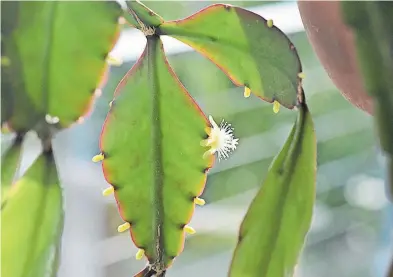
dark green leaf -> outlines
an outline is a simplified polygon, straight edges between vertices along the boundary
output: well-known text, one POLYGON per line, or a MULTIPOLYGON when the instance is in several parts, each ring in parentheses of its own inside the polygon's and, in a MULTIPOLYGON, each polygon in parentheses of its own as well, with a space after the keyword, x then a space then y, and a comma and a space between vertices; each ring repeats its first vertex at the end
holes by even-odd
POLYGON ((298 90, 301 86, 299 74, 302 70, 299 58, 296 49, 283 32, 274 26, 270 27, 271 22, 250 11, 229 5, 217 4, 208 7, 186 19, 162 23, 158 29, 158 33, 171 36, 191 46, 197 51, 208 58, 221 68, 236 85, 249 87, 255 95, 269 102, 276 100, 286 107, 292 108, 296 105, 298 90))
POLYGON ((252 202, 240 228, 239 240, 233 257, 229 277, 265 277, 292 276, 300 252, 311 223, 312 213, 315 197, 316 163, 316 140, 311 116, 305 104, 300 110, 298 118, 283 148, 272 163, 262 187, 252 202))

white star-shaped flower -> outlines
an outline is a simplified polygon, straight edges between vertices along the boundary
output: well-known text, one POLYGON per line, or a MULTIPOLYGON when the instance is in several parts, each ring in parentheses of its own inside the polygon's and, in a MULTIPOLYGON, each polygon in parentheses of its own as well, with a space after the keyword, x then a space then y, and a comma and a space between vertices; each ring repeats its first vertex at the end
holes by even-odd
POLYGON ((219 125, 215 122, 211 115, 209 116, 209 120, 212 126, 212 127, 209 131, 209 135, 208 139, 202 141, 201 144, 203 146, 210 146, 210 149, 204 153, 204 157, 211 155, 217 154, 219 160, 227 159, 231 153, 235 150, 238 144, 238 138, 235 138, 233 132, 234 128, 228 123, 223 120, 219 125))

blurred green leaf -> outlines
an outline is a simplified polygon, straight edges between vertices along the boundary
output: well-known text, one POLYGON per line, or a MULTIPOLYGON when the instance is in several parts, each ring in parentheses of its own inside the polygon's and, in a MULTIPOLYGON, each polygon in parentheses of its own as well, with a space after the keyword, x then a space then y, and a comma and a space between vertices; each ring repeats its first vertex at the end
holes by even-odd
POLYGON ((94 97, 94 93, 100 82, 100 78, 106 69, 106 56, 112 48, 119 33, 118 19, 122 11, 119 5, 113 1, 94 2, 90 1, 63 2, 59 1, 21 1, 19 2, 2 2, 2 21, 7 23, 2 29, 2 57, 8 58, 10 64, 6 67, 8 74, 2 75, 2 88, 6 88, 7 102, 9 101, 8 95, 12 95, 13 101, 6 104, 11 105, 13 114, 10 120, 11 127, 18 130, 36 128, 38 123, 43 122, 46 114, 59 118, 59 126, 67 127, 88 111, 94 97))
POLYGON ((374 98, 374 115, 379 135, 381 147, 388 155, 387 161, 390 178, 390 197, 393 202, 393 39, 392 35, 393 29, 393 4, 389 2, 363 2, 356 6, 353 2, 342 3, 343 17, 347 23, 354 31, 358 59, 363 75, 367 92, 374 98))
POLYGON ((157 37, 148 37, 146 47, 140 59, 128 73, 119 85, 103 128, 100 145, 101 150, 104 155, 103 168, 106 180, 113 185, 123 220, 130 223, 132 238, 136 246, 145 250, 145 254, 153 268, 164 269, 182 252, 184 241, 184 225, 189 222, 194 210, 194 198, 200 195, 204 189, 206 177, 206 169, 212 165, 213 157, 204 160, 203 156, 206 149, 199 144, 206 136, 205 128, 209 126, 207 119, 179 81, 169 65, 164 53, 161 40, 157 37))
POLYGON ((234 277, 265 277, 292 276, 299 255, 311 223, 312 213, 315 197, 316 163, 316 142, 313 124, 308 108, 304 105, 300 110, 298 118, 282 150, 272 163, 262 187, 252 202, 240 228, 238 244, 234 253, 229 276, 234 277))
POLYGON ((185 19, 163 23, 157 29, 157 34, 169 35, 191 46, 197 51, 208 58, 221 68, 236 85, 249 87, 255 95, 269 102, 277 101, 288 108, 293 108, 297 102, 297 94, 300 83, 299 74, 302 70, 299 58, 296 49, 284 33, 268 21, 256 14, 247 10, 229 5, 217 4, 208 7, 185 19))
POLYGON ((8 192, 15 179, 20 163, 23 138, 23 135, 17 135, 14 140, 12 146, 8 149, 6 151, 2 156, 1 163, 1 206, 3 206, 3 203, 7 197, 8 192))
POLYGON ((41 155, 28 170, 25 175, 14 184, 9 192, 8 199, 1 212, 2 231, 1 234, 1 265, 1 275, 6 276, 19 277, 46 276, 51 269, 57 245, 59 242, 62 224, 63 209, 62 206, 62 194, 52 152, 46 152, 41 155))

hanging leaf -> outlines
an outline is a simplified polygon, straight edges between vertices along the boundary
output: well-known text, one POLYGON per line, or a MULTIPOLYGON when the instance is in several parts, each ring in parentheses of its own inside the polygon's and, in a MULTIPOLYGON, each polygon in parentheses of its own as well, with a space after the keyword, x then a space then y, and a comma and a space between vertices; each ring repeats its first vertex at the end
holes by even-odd
POLYGON ((307 233, 310 227, 315 196, 316 162, 316 142, 312 119, 306 105, 304 103, 299 112, 298 118, 282 150, 272 163, 262 187, 252 202, 240 228, 239 239, 233 257, 229 277, 264 277, 293 276, 293 272, 307 233))
POLYGON ((46 152, 41 155, 28 170, 25 175, 14 184, 9 192, 9 197, 1 212, 2 231, 1 234, 1 265, 1 276, 23 277, 38 276, 47 276, 49 268, 52 264, 62 228, 62 196, 55 164, 53 157, 52 152, 46 152))
POLYGON ((7 195, 9 190, 15 179, 20 162, 23 138, 23 135, 18 134, 15 138, 13 143, 11 147, 7 149, 1 160, 1 205, 2 207, 7 195))
MULTIPOLYGON (((267 20, 252 12, 241 8, 223 4, 217 4, 208 7, 185 19, 162 23, 157 29, 158 34, 171 36, 192 47, 197 51, 211 60, 238 86, 244 86, 250 89, 252 93, 269 102, 277 101, 287 108, 292 108, 296 105, 298 90, 301 86, 302 68, 297 52, 294 46, 283 32, 273 25, 273 21, 267 20)), ((246 89, 245 95, 249 94, 246 89)))
POLYGON ((203 159, 204 152, 208 150, 200 145, 201 141, 206 138, 205 128, 209 125, 207 119, 179 81, 166 60, 161 40, 155 36, 148 36, 147 45, 142 56, 117 87, 110 111, 104 124, 100 143, 100 147, 104 157, 103 168, 106 180, 113 186, 122 218, 131 225, 131 236, 136 246, 143 250, 151 265, 152 271, 163 272, 183 249, 185 225, 190 221, 194 210, 194 199, 202 193, 206 178, 206 170, 212 165, 213 157, 203 159))
POLYGON ((24 1, 19 2, 2 2, 2 21, 7 22, 7 26, 2 26, 2 55, 9 59, 8 73, 2 79, 2 89, 6 88, 7 102, 10 94, 14 100, 10 102, 12 113, 9 122, 13 130, 24 130, 33 128, 49 114, 60 127, 66 127, 73 123, 88 110, 93 99, 94 93, 106 68, 106 56, 112 48, 119 33, 118 19, 122 12, 120 6, 114 1, 91 2, 87 1, 66 2, 58 1, 24 1))

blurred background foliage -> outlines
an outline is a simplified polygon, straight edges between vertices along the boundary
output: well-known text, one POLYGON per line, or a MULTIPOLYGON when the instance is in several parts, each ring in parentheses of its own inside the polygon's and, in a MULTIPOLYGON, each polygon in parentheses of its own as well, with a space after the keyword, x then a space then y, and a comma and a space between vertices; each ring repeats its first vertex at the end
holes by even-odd
MULTIPOLYGON (((383 277, 392 246, 393 212, 385 196, 383 181, 385 172, 374 133, 372 118, 348 103, 335 88, 318 61, 303 31, 288 35, 298 50, 306 76, 304 87, 309 107, 315 123, 318 145, 317 199, 312 227, 296 273, 296 277, 329 277, 333 276, 358 277, 383 277)), ((225 276, 236 241, 240 222, 267 171, 268 166, 283 144, 296 117, 296 112, 282 108, 278 114, 273 114, 272 105, 259 100, 253 95, 247 99, 243 98, 243 89, 235 87, 215 65, 195 52, 187 52, 168 56, 169 61, 182 82, 204 111, 219 120, 223 118, 234 126, 236 136, 240 138, 240 146, 231 158, 218 164, 210 171, 206 188, 203 196, 207 203, 204 207, 197 208, 191 224, 198 233, 187 238, 184 251, 168 272, 168 277, 225 276)), ((100 166, 91 162, 91 157, 99 152, 98 141, 102 125, 116 85, 133 64, 134 60, 111 69, 109 81, 95 105, 95 110, 84 122, 60 133, 54 141, 65 198, 66 213, 60 276, 65 277, 126 277, 142 268, 145 262, 135 260, 135 249, 128 234, 117 234, 116 227, 123 222, 118 214, 114 199, 102 197, 101 190, 106 187, 100 166)), ((183 18, 211 4, 223 1, 145 1, 146 5, 168 20, 183 18)), ((27 151, 23 159, 21 171, 34 160, 38 152, 39 143, 32 134, 24 146, 27 151)), ((231 1, 230 4, 245 7, 270 5, 278 1, 231 1)), ((3 150, 9 140, 3 136, 2 142, 3 150)))

